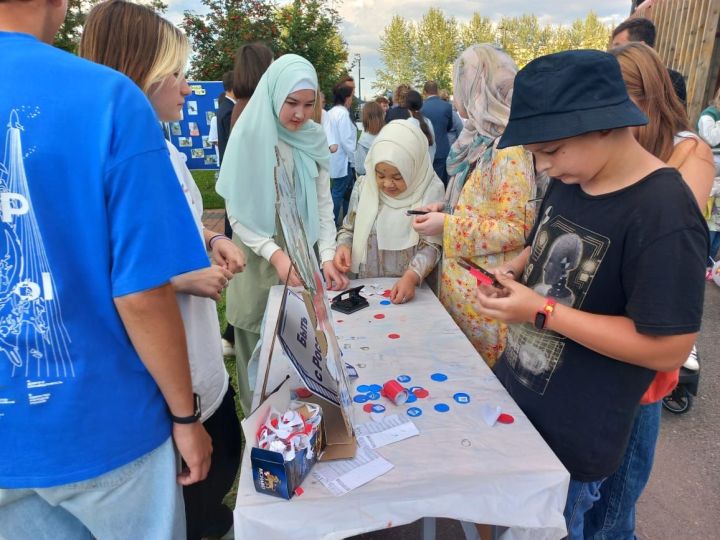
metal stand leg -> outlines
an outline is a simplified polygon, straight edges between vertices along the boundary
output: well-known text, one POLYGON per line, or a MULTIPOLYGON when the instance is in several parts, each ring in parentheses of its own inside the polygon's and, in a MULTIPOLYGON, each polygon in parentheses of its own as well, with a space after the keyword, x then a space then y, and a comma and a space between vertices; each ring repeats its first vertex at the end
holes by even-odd
POLYGON ((423 520, 423 527, 422 540, 435 540, 436 536, 436 518, 432 517, 424 517, 423 520))

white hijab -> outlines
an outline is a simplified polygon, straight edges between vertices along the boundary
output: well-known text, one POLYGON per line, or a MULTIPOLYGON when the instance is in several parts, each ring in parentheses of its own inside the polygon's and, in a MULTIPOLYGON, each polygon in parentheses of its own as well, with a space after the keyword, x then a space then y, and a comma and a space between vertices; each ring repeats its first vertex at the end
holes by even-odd
MULTIPOLYGON (((383 127, 369 150, 365 163, 366 174, 360 193, 354 229, 352 252, 352 272, 358 272, 360 264, 366 263, 368 239, 375 223, 378 246, 379 250, 400 251, 418 244, 420 237, 412 227, 412 217, 406 215, 406 211, 444 198, 444 186, 433 170, 427 151, 427 139, 418 126, 408 120, 395 120, 383 127), (407 184, 407 190, 396 197, 390 197, 379 190, 375 174, 375 166, 379 163, 386 163, 397 168, 407 184)), ((442 243, 442 236, 426 238, 431 242, 442 243)))

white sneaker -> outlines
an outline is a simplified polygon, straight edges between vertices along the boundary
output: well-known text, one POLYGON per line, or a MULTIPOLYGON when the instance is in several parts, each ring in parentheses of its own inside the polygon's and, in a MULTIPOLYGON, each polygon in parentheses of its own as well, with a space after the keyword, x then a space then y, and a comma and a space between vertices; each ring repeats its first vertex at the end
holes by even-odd
POLYGON ((698 371, 700 366, 699 365, 696 346, 694 345, 689 356, 683 366, 685 368, 692 371, 698 371))
POLYGON ((228 341, 226 339, 222 339, 221 342, 222 344, 223 356, 235 356, 235 353, 233 345, 228 341))

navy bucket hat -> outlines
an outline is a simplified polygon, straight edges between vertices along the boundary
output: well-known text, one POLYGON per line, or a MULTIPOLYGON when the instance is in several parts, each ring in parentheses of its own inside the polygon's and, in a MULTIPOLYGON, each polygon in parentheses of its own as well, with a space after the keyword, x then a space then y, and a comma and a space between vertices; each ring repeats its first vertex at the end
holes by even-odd
POLYGON ((594 50, 575 50, 552 54, 535 59, 518 72, 515 78, 509 122, 498 144, 498 148, 558 140, 596 131, 648 124, 648 119, 629 98, 617 59, 608 53, 594 50))

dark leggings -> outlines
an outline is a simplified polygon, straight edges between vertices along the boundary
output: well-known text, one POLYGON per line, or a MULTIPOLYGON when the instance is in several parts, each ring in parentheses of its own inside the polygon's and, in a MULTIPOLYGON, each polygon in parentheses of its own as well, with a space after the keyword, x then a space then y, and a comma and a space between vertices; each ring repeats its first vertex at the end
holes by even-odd
POLYGON ((206 420, 203 425, 211 438, 213 447, 211 466, 205 480, 183 488, 188 540, 200 540, 204 537, 222 537, 233 524, 233 511, 223 504, 223 499, 232 486, 239 468, 241 456, 241 434, 239 420, 236 413, 233 388, 229 387, 220 406, 211 417, 206 420))

